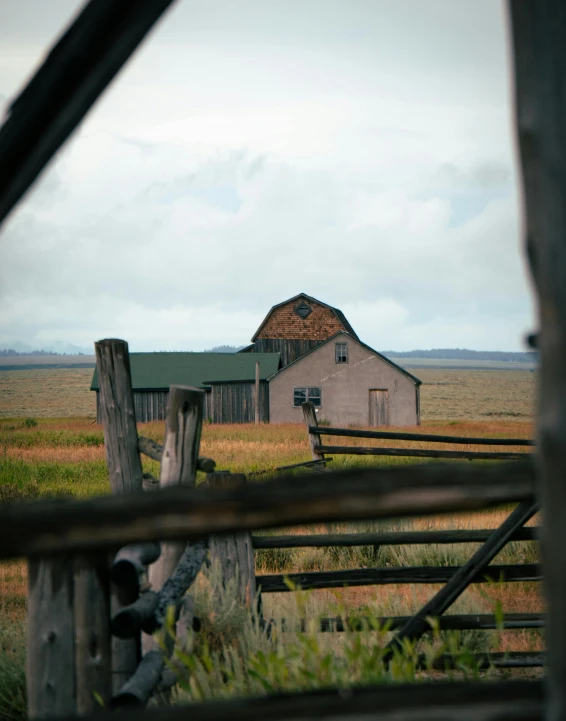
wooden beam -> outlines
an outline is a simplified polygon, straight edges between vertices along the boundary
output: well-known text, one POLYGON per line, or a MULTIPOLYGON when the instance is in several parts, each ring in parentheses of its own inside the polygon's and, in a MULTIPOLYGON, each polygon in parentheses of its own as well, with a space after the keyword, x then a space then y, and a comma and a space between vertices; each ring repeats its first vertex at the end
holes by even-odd
MULTIPOLYGON (((485 529, 475 530, 464 529, 460 530, 430 531, 410 531, 340 534, 272 535, 253 535, 252 540, 254 549, 309 547, 349 547, 370 545, 374 546, 391 545, 438 544, 473 543, 482 543, 488 540, 494 529, 485 529)), ((520 529, 511 535, 509 541, 534 541, 538 539, 539 529, 534 527, 520 529)))
MULTIPOLYGON (((107 464, 112 493, 117 496, 134 495, 143 489, 143 471, 137 444, 137 429, 132 388, 128 345, 125 341, 117 339, 106 339, 95 343, 95 349, 100 389, 99 396, 100 400, 99 404, 104 435, 107 464)), ((133 674, 140 660, 140 637, 124 640, 113 637, 112 642, 112 684, 114 693, 133 674)), ((111 583, 110 613, 114 615, 120 608, 133 602, 138 594, 137 588, 118 587, 111 583)))
POLYGON ((526 439, 508 438, 487 438, 452 436, 448 436, 433 434, 378 431, 371 431, 359 429, 322 427, 309 427, 308 432, 316 432, 322 435, 391 440, 400 440, 468 445, 513 446, 535 446, 535 441, 526 439))
POLYGON ((110 636, 110 586, 107 553, 96 553, 76 555, 73 560, 74 585, 73 594, 73 603, 75 638, 75 674, 77 711, 84 714, 93 712, 100 709, 100 701, 106 705, 110 702, 112 691, 112 654, 110 636))
POLYGON ((70 556, 46 556, 28 561, 27 638, 27 666, 26 673, 28 718, 33 719, 69 716, 77 713, 75 669, 75 636, 73 602, 73 562, 70 556))
POLYGON ((566 719, 566 564, 563 557, 563 549, 566 543, 566 444, 566 285, 564 281, 566 265, 566 76, 566 6, 562 0, 511 0, 509 4, 514 74, 514 94, 518 142, 522 171, 523 199, 525 204, 524 231, 526 250, 537 293, 540 328, 537 338, 540 360, 538 421, 537 425, 538 483, 543 519, 541 547, 545 576, 544 592, 547 611, 547 640, 548 656, 547 685, 549 696, 546 717, 549 721, 566 719))
POLYGON ((317 429, 318 427, 318 423, 314 406, 310 401, 302 404, 304 419, 307 429, 309 443, 311 451, 312 460, 317 461, 324 461, 325 459, 324 454, 316 449, 321 443, 321 439, 317 429))
POLYGON ((337 446, 315 445, 312 451, 321 454, 327 453, 337 455, 364 455, 398 457, 434 458, 438 459, 443 458, 454 460, 458 459, 467 460, 528 460, 531 454, 518 452, 478 452, 435 450, 394 448, 347 446, 337 446))
MULTIPOLYGON (((288 586, 288 581, 295 587, 306 590, 350 587, 372 585, 407 584, 447 584, 461 568, 459 567, 387 567, 334 571, 269 574, 256 576, 256 583, 262 593, 287 592, 294 590, 288 586)), ((494 582, 542 581, 542 570, 540 564, 512 564, 491 566, 473 576, 470 583, 484 583, 488 579, 494 582)))
POLYGON ((255 368, 255 392, 254 401, 255 419, 255 423, 257 426, 260 422, 260 363, 256 361, 255 368))
MULTIPOLYGON (((491 614, 458 614, 442 615, 435 619, 440 630, 492 630, 501 628, 505 630, 528 629, 544 628, 545 614, 529 613, 505 614, 502 620, 491 614)), ((347 617, 322 617, 319 622, 319 631, 323 633, 330 632, 361 631, 371 630, 378 622, 380 630, 386 626, 391 631, 400 629, 410 621, 413 616, 399 616, 374 618, 362 615, 347 617)), ((299 624, 295 621, 289 622, 283 619, 278 627, 282 632, 291 631, 305 632, 313 625, 303 618, 299 624)), ((272 620, 270 624, 277 626, 276 622, 272 620)))
MULTIPOLYGON (((224 721, 228 719, 232 721, 293 721, 297 719, 330 719, 370 721, 434 721, 454 719, 472 719, 476 721, 543 721, 544 686, 542 681, 467 682, 447 681, 413 684, 396 684, 342 689, 326 689, 297 693, 278 693, 261 697, 194 703, 163 708, 146 709, 143 714, 144 721, 224 721)), ((122 708, 120 712, 120 721, 138 721, 140 714, 139 708, 122 708)), ((99 721, 99 714, 86 717, 71 716, 64 721, 99 721)))
MULTIPOLYGON (((163 446, 160 444, 148 438, 140 436, 138 439, 138 448, 141 453, 159 462, 161 462, 163 451, 163 446)), ((197 470, 206 473, 213 473, 216 465, 214 460, 206 457, 199 457, 197 463, 197 470)))
POLYGON ((404 638, 418 639, 429 626, 427 619, 431 617, 437 617, 444 613, 479 575, 490 574, 490 578, 498 578, 494 575, 495 569, 489 567, 490 563, 507 544, 514 533, 533 517, 538 510, 538 502, 525 501, 518 506, 499 527, 495 529, 487 541, 474 553, 470 559, 457 570, 444 587, 437 592, 413 617, 398 633, 392 643, 399 646, 404 638))
MULTIPOLYGON (((225 594, 227 588, 236 596, 235 600, 240 604, 250 609, 254 607, 256 597, 255 564, 251 535, 249 530, 235 534, 215 534, 210 536, 209 543, 209 558, 212 568, 216 564, 218 568, 222 582, 220 588, 214 589, 216 593, 225 594)), ((220 474, 216 473, 208 475, 207 484, 214 488, 244 488, 247 481, 245 474, 220 474)), ((212 603, 217 603, 213 598, 212 603)))
POLYGON ((0 224, 30 186, 87 113, 171 2, 171 0, 146 0, 142 3, 129 1, 91 0, 84 8, 54 46, 25 88, 10 106, 7 118, 0 131, 0 224))
POLYGON ((92 548, 119 547, 128 543, 159 539, 171 540, 212 534, 285 527, 295 524, 373 519, 483 509, 532 498, 535 487, 533 463, 520 464, 428 464, 329 472, 322 475, 308 473, 282 477, 234 490, 169 488, 148 493, 139 492, 126 499, 114 496, 81 500, 60 500, 38 501, 12 505, 0 510, 0 555, 2 559, 71 550, 76 551, 92 548))

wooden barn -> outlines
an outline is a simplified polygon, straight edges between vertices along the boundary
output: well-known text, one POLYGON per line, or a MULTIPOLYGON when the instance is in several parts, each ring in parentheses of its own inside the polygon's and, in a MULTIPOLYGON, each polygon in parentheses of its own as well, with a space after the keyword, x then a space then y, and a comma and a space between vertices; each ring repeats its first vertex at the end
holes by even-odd
POLYGON ((280 354, 283 368, 340 331, 346 331, 352 338, 357 339, 357 335, 347 320, 342 311, 305 294, 300 294, 279 304, 273 306, 252 338, 252 344, 243 349, 240 353, 268 353, 275 352, 280 354))
MULTIPOLYGON (((204 417, 214 423, 245 423, 254 421, 255 411, 255 385, 256 361, 260 363, 260 421, 269 422, 269 398, 267 378, 280 368, 280 358, 278 353, 265 353, 252 355, 220 353, 160 352, 154 353, 130 353, 130 360, 136 420, 142 422, 165 419, 168 393, 171 385, 188 385, 206 390, 204 417)), ((90 389, 97 394, 97 422, 101 423, 98 376, 96 369, 90 389)))
POLYGON ((303 420, 302 404, 307 400, 313 403, 319 419, 340 427, 351 425, 366 426, 414 426, 420 424, 420 380, 356 338, 344 331, 340 331, 279 370, 269 380, 270 422, 275 423, 297 423, 303 420))

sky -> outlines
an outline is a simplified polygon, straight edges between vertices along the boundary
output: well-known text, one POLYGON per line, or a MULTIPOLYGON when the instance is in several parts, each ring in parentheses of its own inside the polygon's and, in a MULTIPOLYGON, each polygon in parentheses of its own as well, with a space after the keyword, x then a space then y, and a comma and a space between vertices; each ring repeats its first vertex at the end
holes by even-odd
MULTIPOLYGON (((506 20, 503 2, 486 0, 177 0, 0 230, 0 347, 92 350, 94 341, 113 336, 128 340, 131 351, 202 350, 220 344, 246 345, 272 305, 303 292, 342 310, 362 340, 380 351, 459 347, 480 350, 525 350, 524 335, 536 327, 533 292, 523 251, 506 20)), ((0 116, 81 4, 74 0, 0 0, 0 116)))

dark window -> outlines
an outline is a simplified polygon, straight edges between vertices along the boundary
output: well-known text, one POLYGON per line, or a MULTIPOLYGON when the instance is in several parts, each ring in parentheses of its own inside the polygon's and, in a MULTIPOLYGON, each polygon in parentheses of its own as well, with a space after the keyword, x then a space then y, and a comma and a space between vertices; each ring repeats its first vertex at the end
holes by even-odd
POLYGON ((295 308, 295 312, 298 316, 304 320, 308 317, 312 311, 311 307, 303 301, 295 308))
POLYGON ((300 387, 298 388, 294 388, 294 406, 299 407, 304 403, 308 401, 312 402, 315 407, 321 407, 321 391, 320 387, 300 387))
POLYGON ((336 343, 335 348, 335 361, 337 364, 344 363, 348 363, 348 352, 347 343, 336 343))

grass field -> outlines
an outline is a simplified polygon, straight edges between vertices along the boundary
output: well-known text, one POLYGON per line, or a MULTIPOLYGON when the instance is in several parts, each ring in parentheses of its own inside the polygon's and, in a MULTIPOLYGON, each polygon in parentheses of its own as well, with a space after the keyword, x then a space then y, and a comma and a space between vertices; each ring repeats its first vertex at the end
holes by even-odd
MULTIPOLYGON (((86 369, 50 370, 0 372, 0 502, 52 495, 91 496, 109 492, 101 427, 94 423, 94 394, 87 391, 93 371, 86 369)), ((422 370, 415 374, 423 380, 422 396, 423 424, 416 431, 467 436, 532 438, 536 374, 525 371, 422 370)), ((218 468, 249 473, 307 460, 310 456, 304 427, 299 425, 215 426, 204 425, 200 452, 216 460, 218 468)), ((457 565, 469 557, 477 545, 460 545, 333 549, 307 549, 259 551, 256 556, 258 573, 342 569, 368 566, 457 565)), ((299 608, 296 594, 266 594, 264 601, 265 614, 274 617, 333 615, 337 605, 346 613, 369 606, 376 615, 402 615, 411 613, 424 603, 438 587, 424 586, 382 586, 311 592, 299 608)), ((0 564, 0 716, 9 718, 3 704, 3 678, 9 672, 16 695, 12 708, 21 706, 26 598, 26 569, 22 561, 0 564)), ((487 613, 500 606, 505 613, 542 610, 538 584, 516 583, 473 586, 460 598, 450 612, 487 613)), ((496 527, 506 514, 497 510, 476 514, 457 514, 433 518, 288 529, 290 533, 369 530, 496 527)), ((471 650, 534 650, 542 648, 542 637, 538 631, 507 631, 503 633, 463 632, 460 639, 471 650)), ((313 657, 312 647, 308 662, 320 666, 329 655, 339 659, 360 640, 328 633, 313 657)), ((206 606, 206 579, 201 579, 196 590, 198 614, 207 620, 213 634, 201 638, 228 638, 226 629, 220 633, 218 623, 228 624, 229 609, 224 616, 206 606)), ((535 543, 510 543, 495 562, 507 563, 534 562, 538 556, 535 543)), ((411 463, 414 459, 337 457, 332 466, 411 463)), ((199 666, 204 698, 219 693, 215 679, 199 666)), ((164 423, 141 424, 140 434, 162 441, 164 423)), ((246 673, 231 669, 242 681, 238 691, 249 689, 246 673)), ((157 463, 144 459, 145 469, 157 476, 157 463)), ((299 641, 286 639, 285 644, 299 643, 297 654, 307 653, 299 641)), ((376 644, 375 634, 366 637, 367 649, 376 644)), ((272 654, 285 654, 284 648, 264 648, 272 654)), ((259 637, 250 657, 264 647, 259 637)), ((367 445, 367 441, 345 439, 340 442, 367 445)), ((196 699, 200 692, 193 688, 189 696, 196 699)), ((425 442, 416 447, 430 447, 425 442)))
MULTIPOLYGON (((419 368, 411 370, 423 383, 421 390, 422 420, 450 420, 454 419, 483 420, 494 418, 513 418, 524 420, 533 417, 537 374, 528 370, 507 370, 503 371, 485 370, 419 368)), ((88 417, 95 418, 96 411, 95 394, 89 390, 93 369, 80 369, 2 370, 0 365, 0 418, 5 417, 88 417)))

